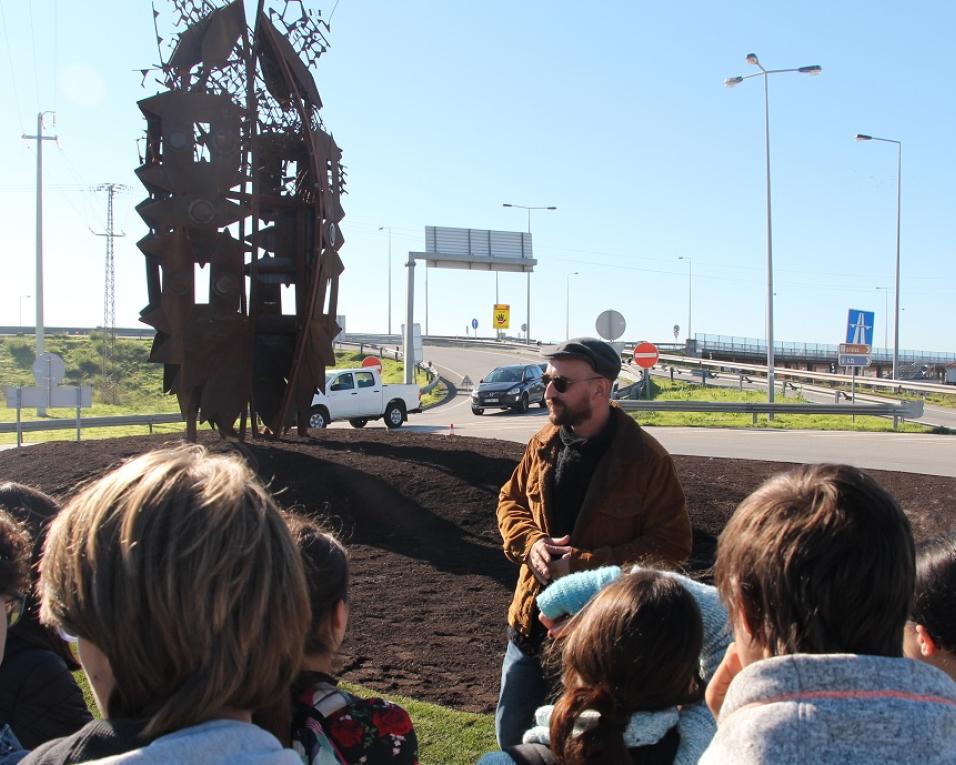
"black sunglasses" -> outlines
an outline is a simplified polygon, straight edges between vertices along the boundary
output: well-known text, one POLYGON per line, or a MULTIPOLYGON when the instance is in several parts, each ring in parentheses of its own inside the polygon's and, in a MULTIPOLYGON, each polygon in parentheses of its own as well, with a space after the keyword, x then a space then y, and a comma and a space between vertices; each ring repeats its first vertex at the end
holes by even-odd
POLYGON ((579 382, 602 379, 602 376, 594 376, 577 380, 571 380, 567 378, 559 376, 552 376, 548 374, 543 374, 541 379, 546 388, 549 384, 553 384, 556 390, 560 393, 565 393, 569 387, 579 382))

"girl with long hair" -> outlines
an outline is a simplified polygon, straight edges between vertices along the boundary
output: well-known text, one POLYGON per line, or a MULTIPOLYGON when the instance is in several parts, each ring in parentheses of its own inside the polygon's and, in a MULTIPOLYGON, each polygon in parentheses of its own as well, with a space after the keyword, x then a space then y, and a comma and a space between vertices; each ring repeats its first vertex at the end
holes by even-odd
POLYGON ((561 577, 537 598, 543 619, 559 637, 553 649, 560 654, 562 691, 555 705, 538 708, 535 716, 536 726, 525 733, 522 745, 484 756, 479 765, 508 765, 534 762, 567 765, 663 765, 696 763, 715 732, 714 721, 702 699, 705 685, 730 640, 727 616, 715 589, 676 574, 637 567, 624 575, 617 566, 561 577), (576 614, 558 630, 553 624, 569 614, 576 614))

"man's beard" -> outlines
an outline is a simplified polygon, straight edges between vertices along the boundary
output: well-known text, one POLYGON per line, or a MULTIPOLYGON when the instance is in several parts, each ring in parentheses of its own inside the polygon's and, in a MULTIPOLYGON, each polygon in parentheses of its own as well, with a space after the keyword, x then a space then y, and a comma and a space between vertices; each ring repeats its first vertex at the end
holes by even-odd
POLYGON ((589 400, 584 400, 578 408, 573 408, 564 402, 557 399, 552 399, 549 403, 549 421, 556 426, 562 426, 573 427, 589 419, 592 414, 592 408, 589 400))

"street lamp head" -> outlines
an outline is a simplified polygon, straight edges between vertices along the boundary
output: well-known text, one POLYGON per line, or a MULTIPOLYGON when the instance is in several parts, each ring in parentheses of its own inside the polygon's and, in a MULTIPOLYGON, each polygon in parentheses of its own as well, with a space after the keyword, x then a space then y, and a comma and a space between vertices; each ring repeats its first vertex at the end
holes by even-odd
POLYGON ((743 76, 737 76, 724 79, 724 85, 730 89, 743 81, 743 76))
POLYGON ((549 206, 544 209, 551 210, 555 210, 558 208, 555 206, 549 206))
POLYGON ((798 67, 798 72, 813 75, 811 76, 816 76, 822 74, 822 67, 818 65, 811 65, 811 66, 798 67))
POLYGON ((746 57, 746 61, 748 64, 760 66, 759 59, 755 53, 748 53, 746 57))
POLYGON ((859 142, 872 140, 872 136, 864 134, 857 134, 854 139, 859 142))
POLYGON ((508 208, 513 207, 513 205, 509 203, 502 203, 502 207, 506 207, 508 208))

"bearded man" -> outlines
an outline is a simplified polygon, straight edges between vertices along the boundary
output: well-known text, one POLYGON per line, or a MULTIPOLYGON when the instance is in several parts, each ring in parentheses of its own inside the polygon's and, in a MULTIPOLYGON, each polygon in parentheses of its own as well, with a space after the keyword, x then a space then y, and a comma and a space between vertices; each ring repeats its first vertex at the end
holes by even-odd
POLYGON ((497 518, 506 557, 520 566, 517 586, 508 614, 508 641, 502 668, 501 686, 496 716, 496 732, 501 748, 520 744, 523 732, 532 726, 534 710, 544 702, 549 690, 538 655, 548 630, 539 622, 535 598, 549 582, 570 572, 633 562, 672 567, 685 561, 690 554, 692 534, 684 496, 672 458, 663 447, 610 399, 611 388, 621 369, 621 355, 609 344, 596 338, 577 338, 564 342, 548 355, 549 365, 543 379, 550 423, 533 436, 512 476, 500 489, 497 518))

